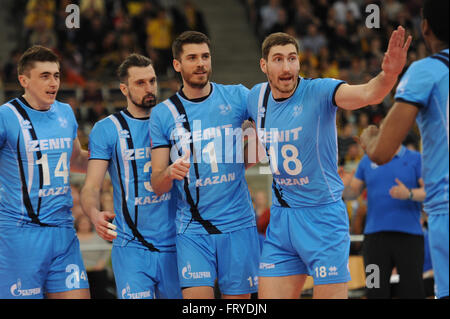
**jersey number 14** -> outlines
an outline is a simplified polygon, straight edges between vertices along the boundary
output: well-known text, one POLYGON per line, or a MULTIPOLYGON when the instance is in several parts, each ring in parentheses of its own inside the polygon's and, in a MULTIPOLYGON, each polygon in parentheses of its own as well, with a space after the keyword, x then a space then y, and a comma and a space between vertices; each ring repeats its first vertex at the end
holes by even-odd
MULTIPOLYGON (((68 184, 69 180, 69 173, 67 157, 67 152, 60 153, 61 154, 54 171, 54 177, 60 177, 64 178, 64 184, 68 184)), ((50 176, 50 172, 48 160, 48 154, 43 154, 39 160, 35 160, 37 165, 41 165, 43 173, 43 185, 46 186, 50 185, 51 181, 50 176)))

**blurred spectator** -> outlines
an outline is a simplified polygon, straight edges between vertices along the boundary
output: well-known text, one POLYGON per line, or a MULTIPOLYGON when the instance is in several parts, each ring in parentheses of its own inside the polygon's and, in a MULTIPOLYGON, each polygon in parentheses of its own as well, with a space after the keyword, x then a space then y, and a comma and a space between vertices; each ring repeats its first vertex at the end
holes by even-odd
POLYGON ((187 25, 190 30, 192 30, 204 33, 204 34, 208 35, 208 32, 203 14, 195 5, 192 1, 188 0, 185 0, 184 3, 183 10, 184 8, 184 15, 186 18, 187 25))
POLYGON ((308 27, 307 35, 303 38, 301 44, 304 50, 305 49, 309 49, 311 50, 313 54, 317 55, 320 51, 321 49, 327 45, 327 41, 325 37, 320 33, 319 33, 316 25, 312 24, 311 23, 308 27))
POLYGON ((354 143, 354 138, 352 137, 356 136, 356 133, 355 128, 353 123, 349 122, 345 123, 338 137, 339 162, 340 165, 344 165, 344 160, 350 146, 350 145, 354 143))
POLYGON ((347 12, 350 12, 352 16, 356 19, 360 19, 361 18, 361 14, 360 9, 358 5, 355 1, 351 0, 339 0, 334 3, 333 7, 336 12, 336 21, 341 24, 345 24, 347 20, 347 12))
POLYGON ((301 0, 302 4, 297 6, 294 17, 293 21, 293 25, 294 25, 296 30, 299 35, 303 36, 307 33, 307 29, 310 24, 318 24, 320 23, 317 18, 315 18, 310 7, 309 2, 302 1, 301 0))
POLYGON ((17 63, 21 57, 22 53, 20 50, 15 49, 10 53, 10 57, 7 61, 3 67, 3 71, 4 75, 3 80, 8 83, 18 83, 17 67, 17 63))
POLYGON ((93 81, 88 81, 83 91, 83 96, 82 103, 89 106, 93 105, 96 102, 101 101, 103 100, 103 96, 100 88, 97 82, 93 81))
POLYGON ((262 6, 260 10, 260 14, 262 22, 261 27, 261 33, 262 31, 261 37, 263 38, 268 34, 275 24, 279 22, 279 10, 281 9, 280 0, 269 0, 268 4, 262 6))
POLYGON ((105 106, 105 104, 103 100, 96 100, 91 107, 89 107, 87 114, 87 118, 89 122, 92 126, 98 121, 110 115, 110 113, 105 106))
POLYGON ((172 58, 171 47, 174 38, 173 27, 173 23, 169 17, 165 8, 160 7, 158 10, 157 18, 148 20, 146 29, 148 38, 147 43, 156 53, 154 60, 155 71, 158 76, 162 76, 166 75, 168 67, 171 66, 171 56, 172 58))

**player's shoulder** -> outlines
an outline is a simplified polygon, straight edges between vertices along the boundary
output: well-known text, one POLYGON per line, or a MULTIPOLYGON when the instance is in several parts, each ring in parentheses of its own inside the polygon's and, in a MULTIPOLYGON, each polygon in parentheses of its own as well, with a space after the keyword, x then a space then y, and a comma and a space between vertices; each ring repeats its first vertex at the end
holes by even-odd
POLYGON ((250 89, 250 94, 252 95, 257 94, 261 91, 262 87, 267 88, 269 84, 267 83, 269 82, 264 82, 256 84, 250 89))
POLYGON ((55 100, 53 104, 54 107, 59 111, 73 113, 73 110, 71 106, 67 103, 57 100, 55 100))
POLYGON ((10 108, 8 106, 12 100, 10 101, 3 103, 5 104, 0 105, 0 114, 6 114, 10 112, 10 108))
POLYGON ((111 114, 101 119, 95 123, 92 129, 93 133, 94 132, 101 130, 107 132, 111 132, 114 128, 114 122, 113 117, 114 117, 116 113, 112 114, 111 114))
POLYGON ((215 97, 220 96, 225 96, 229 98, 234 99, 239 102, 243 100, 243 99, 246 101, 249 91, 247 87, 242 84, 222 84, 211 82, 215 91, 216 94, 213 93, 215 97), (217 94, 217 90, 219 93, 221 94, 217 94))
POLYGON ((434 78, 439 70, 443 70, 448 72, 448 68, 442 68, 442 62, 438 59, 436 54, 435 54, 416 61, 412 62, 407 71, 407 72, 411 74, 415 74, 420 77, 427 77, 434 78))
POLYGON ((177 95, 175 94, 170 97, 154 106, 152 109, 150 116, 150 121, 151 121, 157 117, 163 117, 170 113, 169 105, 173 104, 171 100, 171 98, 177 95))

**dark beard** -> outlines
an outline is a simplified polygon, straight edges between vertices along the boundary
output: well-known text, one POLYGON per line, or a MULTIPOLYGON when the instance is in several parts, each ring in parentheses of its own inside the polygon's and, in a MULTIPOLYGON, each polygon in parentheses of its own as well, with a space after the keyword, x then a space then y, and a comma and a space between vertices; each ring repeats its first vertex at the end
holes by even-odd
POLYGON ((129 97, 133 104, 140 108, 145 109, 150 109, 156 105, 156 97, 154 94, 150 93, 146 95, 142 98, 141 102, 139 103, 136 101, 135 100, 131 94, 131 92, 129 92, 129 97), (147 102, 145 102, 145 100, 150 97, 154 97, 147 102))
POLYGON ((203 89, 209 82, 212 72, 210 69, 209 71, 204 82, 192 82, 188 77, 184 76, 183 72, 181 72, 182 76, 186 83, 187 84, 191 87, 197 89, 203 89))

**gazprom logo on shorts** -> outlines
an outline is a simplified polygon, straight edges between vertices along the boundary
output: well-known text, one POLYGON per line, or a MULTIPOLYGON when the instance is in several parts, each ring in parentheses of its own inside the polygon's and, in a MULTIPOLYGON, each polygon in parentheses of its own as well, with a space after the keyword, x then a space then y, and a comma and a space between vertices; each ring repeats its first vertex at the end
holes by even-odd
POLYGON ((122 294, 121 292, 122 299, 138 299, 151 298, 151 291, 149 290, 140 292, 132 293, 131 290, 130 286, 127 282, 126 288, 122 289, 122 294))
POLYGON ((16 297, 25 296, 39 295, 41 293, 41 289, 40 287, 36 288, 26 289, 21 289, 22 287, 21 279, 19 278, 16 283, 15 283, 10 287, 10 291, 11 295, 16 297))
POLYGON ((183 278, 188 279, 194 279, 211 278, 211 276, 210 272, 192 272, 191 270, 191 266, 189 262, 187 262, 187 266, 183 267, 182 272, 182 274, 183 278))
POLYGON ((260 263, 259 268, 262 269, 273 269, 275 268, 275 264, 271 263, 260 263))

